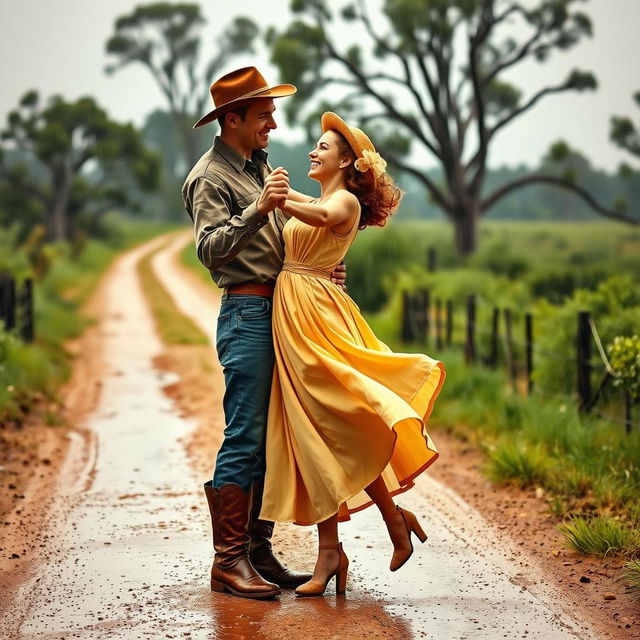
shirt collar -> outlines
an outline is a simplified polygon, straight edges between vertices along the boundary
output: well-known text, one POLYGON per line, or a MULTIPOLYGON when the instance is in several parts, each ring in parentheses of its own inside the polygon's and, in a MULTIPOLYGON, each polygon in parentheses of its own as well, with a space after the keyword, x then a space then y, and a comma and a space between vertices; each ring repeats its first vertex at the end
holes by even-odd
MULTIPOLYGON (((222 141, 219 135, 215 137, 213 147, 215 151, 221 155, 239 172, 243 171, 247 159, 238 151, 222 141)), ((256 149, 252 151, 252 161, 257 164, 266 162, 268 155, 263 149, 256 149)))

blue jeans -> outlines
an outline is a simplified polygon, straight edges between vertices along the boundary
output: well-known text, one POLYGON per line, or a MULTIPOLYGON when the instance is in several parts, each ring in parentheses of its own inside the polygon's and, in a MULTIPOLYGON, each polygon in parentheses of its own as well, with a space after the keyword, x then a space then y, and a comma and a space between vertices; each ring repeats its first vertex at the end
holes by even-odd
POLYGON ((216 346, 220 362, 224 368, 225 390, 223 403, 226 427, 223 442, 217 456, 212 486, 218 488, 225 484, 234 483, 248 491, 252 483, 263 479, 265 471, 265 447, 268 407, 273 373, 274 357, 271 322, 272 318, 272 298, 253 295, 223 295, 218 321, 216 346))

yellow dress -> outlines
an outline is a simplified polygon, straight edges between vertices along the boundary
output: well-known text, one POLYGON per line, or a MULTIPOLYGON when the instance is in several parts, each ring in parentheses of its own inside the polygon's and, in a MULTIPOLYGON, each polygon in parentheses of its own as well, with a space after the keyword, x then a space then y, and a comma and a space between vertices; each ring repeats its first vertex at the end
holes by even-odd
POLYGON ((329 274, 345 256, 358 231, 358 215, 349 234, 337 235, 329 227, 314 227, 292 217, 284 227, 285 263, 276 283, 273 307, 273 333, 275 363, 267 426, 265 487, 260 518, 306 525, 320 522, 337 513, 340 520, 349 520, 349 514, 373 504, 363 489, 381 475, 392 495, 412 488, 414 478, 436 460, 439 454, 424 426, 445 378, 444 364, 425 355, 395 353, 377 339, 352 300, 341 288, 331 282, 329 274))

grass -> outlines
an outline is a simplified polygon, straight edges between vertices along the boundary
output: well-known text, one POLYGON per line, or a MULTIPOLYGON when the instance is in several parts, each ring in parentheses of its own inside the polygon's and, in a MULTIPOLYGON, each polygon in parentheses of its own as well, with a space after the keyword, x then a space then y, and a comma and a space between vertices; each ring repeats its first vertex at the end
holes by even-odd
POLYGON ((151 264, 155 251, 146 256, 138 263, 138 271, 144 292, 151 308, 158 332, 163 342, 168 345, 205 345, 209 343, 207 336, 195 325, 191 319, 180 313, 171 297, 155 275, 151 264))
POLYGON ((568 547, 582 554, 589 555, 606 556, 613 555, 632 556, 640 551, 640 531, 610 516, 598 516, 593 518, 577 517, 573 518, 568 522, 558 526, 563 535, 565 543, 568 547))
POLYGON ((497 443, 490 448, 484 470, 485 475, 494 482, 499 484, 511 482, 522 488, 526 488, 540 484, 544 484, 550 469, 550 458, 541 445, 522 444, 508 440, 497 443))
POLYGON ((635 558, 626 564, 623 572, 621 575, 622 579, 629 583, 631 595, 640 601, 640 558, 635 558))

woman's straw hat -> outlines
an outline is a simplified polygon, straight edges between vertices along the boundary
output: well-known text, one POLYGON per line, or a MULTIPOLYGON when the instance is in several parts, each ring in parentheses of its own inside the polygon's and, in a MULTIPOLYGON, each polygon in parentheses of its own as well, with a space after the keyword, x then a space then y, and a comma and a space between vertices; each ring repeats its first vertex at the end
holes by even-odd
POLYGON ((333 130, 343 135, 354 152, 356 156, 356 160, 354 165, 357 170, 363 172, 372 171, 373 175, 377 176, 385 172, 386 162, 375 149, 374 145, 365 133, 361 129, 349 125, 339 116, 332 112, 325 112, 321 118, 321 125, 323 133, 329 130, 333 130))

